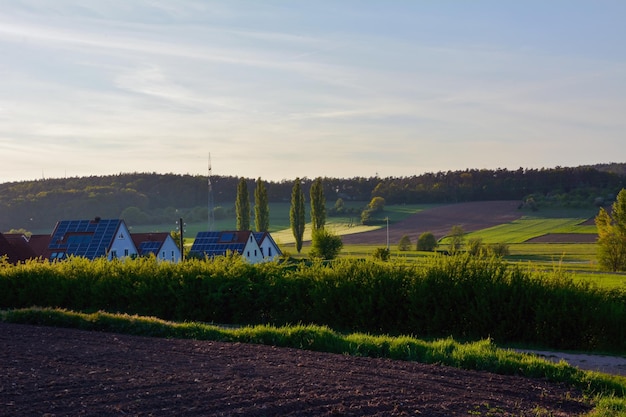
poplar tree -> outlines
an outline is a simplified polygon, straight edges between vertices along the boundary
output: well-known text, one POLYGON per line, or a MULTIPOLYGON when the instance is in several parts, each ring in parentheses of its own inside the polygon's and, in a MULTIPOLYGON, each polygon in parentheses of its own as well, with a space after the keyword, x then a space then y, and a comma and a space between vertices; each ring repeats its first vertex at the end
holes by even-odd
POLYGON ((296 243, 296 249, 299 254, 301 251, 305 226, 305 203, 304 194, 301 187, 301 182, 299 178, 296 178, 292 191, 291 197, 290 220, 291 227, 296 243))
POLYGON ((267 191, 265 184, 259 176, 256 182, 256 186, 254 194, 255 200, 255 205, 254 209, 255 215, 255 224, 257 232, 267 232, 269 229, 269 204, 268 200, 267 191))
POLYGON ((236 208, 236 212, 237 230, 242 230, 244 231, 251 230, 250 225, 250 200, 247 185, 246 179, 242 177, 239 182, 237 187, 236 208))
POLYGON ((326 207, 325 209, 326 202, 323 189, 322 178, 317 178, 313 183, 310 189, 311 220, 312 224, 312 231, 324 228, 326 219, 326 207))

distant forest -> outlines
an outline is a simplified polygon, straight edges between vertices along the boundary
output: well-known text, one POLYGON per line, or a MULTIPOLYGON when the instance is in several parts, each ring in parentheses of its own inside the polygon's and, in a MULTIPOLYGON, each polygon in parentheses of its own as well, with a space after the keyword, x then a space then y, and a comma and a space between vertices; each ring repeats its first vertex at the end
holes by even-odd
MULTIPOLYGON (((0 183, 0 231, 50 229, 61 219, 114 218, 126 218, 132 216, 135 224, 163 223, 175 221, 183 212, 188 221, 202 221, 208 217, 208 182, 206 176, 147 173, 123 173, 118 175, 81 177, 0 183)), ((332 207, 337 200, 369 202, 373 197, 383 197, 388 204, 450 203, 487 200, 519 200, 521 205, 531 202, 534 208, 549 205, 585 207, 608 204, 621 189, 626 187, 626 163, 612 163, 589 166, 508 170, 471 169, 422 174, 408 177, 324 178, 324 192, 328 205, 332 207)), ((230 215, 234 207, 239 176, 213 176, 211 180, 216 217, 230 215)), ((265 181, 270 202, 289 202, 293 181, 284 180, 279 182, 265 181)), ((308 201, 309 189, 313 179, 301 178, 303 189, 308 201)), ((256 178, 250 178, 248 185, 252 205, 256 178)))

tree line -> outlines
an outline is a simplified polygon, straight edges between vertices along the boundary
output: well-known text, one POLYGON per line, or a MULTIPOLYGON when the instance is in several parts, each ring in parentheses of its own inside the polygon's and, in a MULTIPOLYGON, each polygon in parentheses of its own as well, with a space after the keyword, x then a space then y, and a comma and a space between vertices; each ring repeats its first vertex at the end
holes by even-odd
MULTIPOLYGON (((583 166, 572 168, 497 170, 475 169, 429 173, 406 177, 370 177, 336 178, 322 177, 322 189, 328 201, 369 201, 375 197, 381 197, 389 204, 450 203, 468 201, 516 199, 522 201, 530 198, 535 204, 588 205, 613 201, 616 195, 626 184, 626 164, 605 164, 596 166, 583 166)), ((87 218, 95 215, 112 218, 121 217, 125 210, 132 209, 126 214, 139 216, 137 223, 162 223, 177 218, 177 211, 184 209, 190 211, 186 215, 191 222, 196 216, 199 222, 207 217, 208 188, 206 176, 147 173, 122 173, 117 175, 81 177, 0 183, 0 230, 4 231, 17 228, 33 229, 50 228, 57 220, 65 218, 87 218)), ((211 180, 215 205, 220 214, 233 212, 240 178, 231 176, 213 176, 211 180)), ((294 180, 265 181, 267 202, 290 202, 294 180)), ((309 194, 314 181, 305 177, 299 179, 303 194, 309 194)), ((248 189, 256 189, 256 180, 245 178, 248 189)))

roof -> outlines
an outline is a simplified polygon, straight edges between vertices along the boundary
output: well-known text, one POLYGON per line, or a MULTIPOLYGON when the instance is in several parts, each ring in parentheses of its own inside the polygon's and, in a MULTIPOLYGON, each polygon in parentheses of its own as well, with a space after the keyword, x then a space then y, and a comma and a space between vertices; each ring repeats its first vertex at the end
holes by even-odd
POLYGON ((137 249, 140 256, 146 256, 152 254, 157 255, 160 249, 170 234, 166 232, 161 232, 157 233, 135 233, 131 234, 134 243, 137 249))
POLYGON ((197 255, 214 256, 225 255, 228 251, 233 252, 242 253, 251 233, 250 231, 213 231, 209 232, 199 232, 196 237, 189 253, 197 255))
POLYGON ((19 261, 19 257, 14 247, 4 235, 0 232, 0 257, 6 256, 9 263, 15 264, 19 261))
POLYGON ((48 251, 51 259, 60 259, 70 255, 85 257, 89 259, 105 256, 113 241, 116 233, 123 221, 120 219, 101 219, 97 218, 92 220, 64 220, 57 223, 48 246, 48 251))
POLYGON ((280 249, 273 239, 270 233, 268 232, 253 232, 253 234, 259 246, 261 246, 265 240, 268 240, 276 249, 279 254, 281 253, 280 249))

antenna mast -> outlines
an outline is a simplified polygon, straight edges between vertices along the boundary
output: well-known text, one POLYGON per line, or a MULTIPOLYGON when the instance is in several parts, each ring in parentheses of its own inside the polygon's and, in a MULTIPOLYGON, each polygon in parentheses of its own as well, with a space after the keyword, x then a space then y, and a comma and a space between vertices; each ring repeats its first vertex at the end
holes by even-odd
POLYGON ((212 175, 211 158, 209 152, 208 163, 208 231, 214 231, 214 225, 215 221, 214 216, 214 209, 213 192, 211 179, 212 175))

